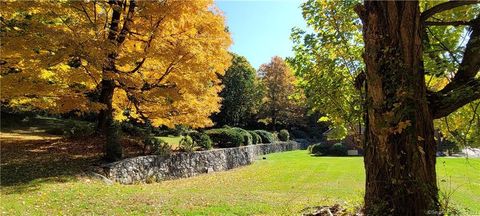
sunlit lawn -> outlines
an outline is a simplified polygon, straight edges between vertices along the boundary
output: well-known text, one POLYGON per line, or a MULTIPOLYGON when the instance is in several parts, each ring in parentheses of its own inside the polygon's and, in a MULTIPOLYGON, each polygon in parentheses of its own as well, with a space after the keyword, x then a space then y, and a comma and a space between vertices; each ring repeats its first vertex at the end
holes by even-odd
POLYGON ((173 147, 171 148, 173 149, 177 149, 179 145, 179 143, 182 138, 182 136, 159 136, 156 138, 159 138, 166 142, 173 147))
MULTIPOLYGON (((361 157, 310 157, 305 150, 266 155, 267 160, 259 160, 252 165, 228 171, 194 177, 151 184, 127 185, 107 185, 102 182, 86 178, 64 177, 37 179, 23 185, 1 187, 1 207, 2 215, 13 214, 43 214, 47 215, 84 214, 116 215, 120 214, 215 215, 289 215, 296 214, 307 206, 321 205, 346 202, 346 206, 359 206, 361 202, 364 180, 363 162, 361 157)), ((458 208, 470 208, 470 213, 480 214, 480 159, 442 158, 438 160, 438 178, 447 180, 441 183, 442 191, 454 191, 452 200, 458 208)))

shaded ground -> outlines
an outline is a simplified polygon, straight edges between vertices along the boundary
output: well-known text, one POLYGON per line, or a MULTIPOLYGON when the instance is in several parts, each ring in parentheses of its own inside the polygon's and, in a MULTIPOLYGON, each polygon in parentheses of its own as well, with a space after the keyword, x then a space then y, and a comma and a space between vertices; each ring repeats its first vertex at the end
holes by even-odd
MULTIPOLYGON (((47 134, 39 130, 38 131, 26 129, 18 129, 0 133, 1 169, 1 186, 20 185, 15 189, 20 190, 28 189, 20 186, 36 179, 41 179, 45 181, 61 182, 78 175, 82 174, 86 169, 92 165, 100 163, 103 155, 103 149, 104 139, 97 137, 88 137, 76 140, 71 140, 47 134)), ((138 155, 142 151, 141 147, 124 139, 123 144, 126 157, 138 155)))
MULTIPOLYGON (((31 135, 38 135, 42 136, 46 135, 45 132, 52 129, 63 128, 67 125, 68 120, 50 117, 38 116, 27 116, 11 114, 7 114, 2 112, 1 117, 0 123, 2 132, 22 134, 31 135)), ((69 120, 80 124, 84 125, 91 124, 88 122, 80 121, 76 120, 69 120)))

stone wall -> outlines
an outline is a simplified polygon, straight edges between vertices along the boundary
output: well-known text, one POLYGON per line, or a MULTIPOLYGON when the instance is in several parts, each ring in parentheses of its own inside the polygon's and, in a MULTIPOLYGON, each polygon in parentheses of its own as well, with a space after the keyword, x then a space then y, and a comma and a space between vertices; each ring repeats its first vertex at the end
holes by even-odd
POLYGON ((279 142, 271 144, 263 144, 253 145, 231 148, 217 149, 205 151, 199 151, 190 153, 178 152, 168 156, 153 155, 130 158, 103 166, 104 173, 108 179, 124 184, 130 184, 140 182, 150 182, 189 177, 204 173, 223 171, 250 164, 256 160, 258 156, 276 152, 288 151, 306 148, 306 143, 293 141, 279 142))

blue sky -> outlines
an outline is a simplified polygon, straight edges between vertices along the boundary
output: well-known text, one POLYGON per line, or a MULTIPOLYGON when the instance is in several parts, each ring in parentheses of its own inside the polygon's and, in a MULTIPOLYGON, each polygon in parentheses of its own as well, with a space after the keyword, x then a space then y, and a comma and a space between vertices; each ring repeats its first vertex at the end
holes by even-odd
POLYGON ((231 51, 244 56, 249 60, 253 67, 257 69, 262 63, 268 63, 273 56, 277 55, 283 57, 292 56, 292 43, 289 38, 292 27, 300 27, 304 29, 306 25, 301 14, 300 4, 301 0, 216 0, 216 5, 223 11, 234 42, 230 49, 231 51))

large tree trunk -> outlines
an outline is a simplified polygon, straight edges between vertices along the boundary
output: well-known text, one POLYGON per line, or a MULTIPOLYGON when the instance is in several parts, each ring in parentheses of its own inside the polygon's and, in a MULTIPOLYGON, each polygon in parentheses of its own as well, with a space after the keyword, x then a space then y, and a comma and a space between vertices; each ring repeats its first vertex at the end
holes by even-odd
POLYGON ((110 161, 115 161, 120 160, 123 156, 122 147, 119 140, 118 128, 115 126, 113 118, 113 110, 112 101, 115 88, 115 84, 113 80, 104 79, 101 83, 101 87, 100 102, 106 105, 106 108, 100 111, 98 117, 98 123, 97 127, 99 132, 105 135, 107 139, 105 146, 105 160, 110 161))
MULTIPOLYGON (((114 122, 113 113, 112 101, 114 93, 116 87, 115 80, 112 79, 110 73, 116 73, 118 72, 115 66, 115 62, 118 55, 117 51, 113 51, 107 56, 104 68, 103 69, 103 78, 100 84, 101 90, 100 98, 99 102, 104 104, 107 107, 99 112, 98 119, 98 129, 102 134, 106 135, 105 155, 105 159, 109 161, 115 161, 120 160, 123 156, 122 147, 119 141, 119 131, 114 122)), ((111 0, 107 2, 112 6, 112 12, 109 30, 108 38, 110 42, 118 47, 120 47, 125 40, 130 30, 130 27, 133 22, 133 17, 135 12, 136 4, 136 0, 130 0, 128 4, 128 9, 121 28, 120 30, 119 25, 121 19, 122 13, 125 13, 126 3, 120 0, 111 0)))
POLYGON ((357 11, 362 19, 365 48, 364 59, 366 66, 366 91, 367 96, 366 108, 367 112, 365 138, 365 155, 364 160, 366 172, 365 212, 369 215, 424 215, 430 213, 438 213, 438 191, 436 183, 435 158, 436 147, 434 139, 433 120, 428 108, 422 58, 421 28, 419 3, 414 1, 396 2, 386 2, 366 1, 364 7, 358 7, 357 11))
POLYGON ((106 107, 99 112, 98 117, 98 122, 97 129, 100 133, 101 132, 107 131, 110 122, 113 118, 113 109, 112 102, 114 90, 114 84, 112 80, 102 80, 100 84, 101 90, 100 95, 99 102, 105 105, 106 107))

